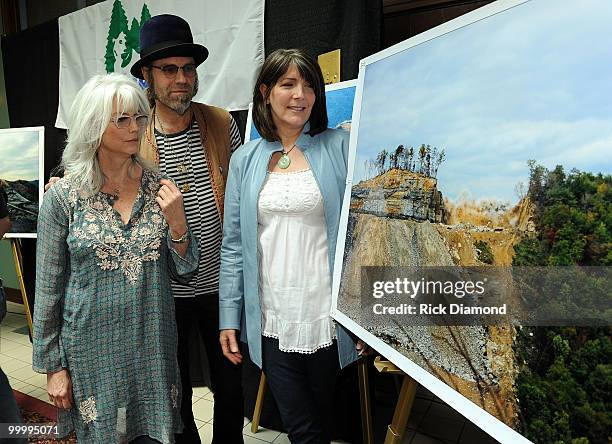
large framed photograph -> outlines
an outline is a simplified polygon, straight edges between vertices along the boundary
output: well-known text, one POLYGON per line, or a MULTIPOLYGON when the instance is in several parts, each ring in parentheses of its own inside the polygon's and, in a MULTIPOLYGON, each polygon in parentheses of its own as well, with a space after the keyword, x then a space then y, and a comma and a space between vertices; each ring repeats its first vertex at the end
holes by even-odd
POLYGON ((25 127, 19 128, 0 129, 0 185, 8 198, 9 216, 12 222, 12 227, 10 232, 6 234, 6 238, 36 238, 38 213, 44 190, 44 127, 25 127))
MULTIPOLYGON (((328 117, 328 127, 333 128, 343 128, 346 130, 350 130, 357 80, 349 80, 325 86, 326 95, 326 102, 328 117)), ((252 121, 252 103, 250 103, 248 111, 245 134, 245 143, 251 140, 257 139, 261 137, 252 121)))
POLYGON ((612 3, 606 0, 560 3, 550 0, 499 0, 373 55, 361 61, 352 122, 348 176, 336 252, 334 286, 334 318, 488 434, 502 443, 555 442, 584 437, 593 443, 606 438, 587 422, 610 414, 587 381, 602 381, 600 374, 608 359, 609 329, 586 328, 539 330, 510 325, 413 325, 405 317, 373 312, 364 298, 364 267, 503 267, 515 269, 517 265, 611 265, 610 241, 612 197, 612 104, 608 92, 612 83, 612 32, 612 3), (597 348, 601 361, 588 356, 584 348, 597 348))

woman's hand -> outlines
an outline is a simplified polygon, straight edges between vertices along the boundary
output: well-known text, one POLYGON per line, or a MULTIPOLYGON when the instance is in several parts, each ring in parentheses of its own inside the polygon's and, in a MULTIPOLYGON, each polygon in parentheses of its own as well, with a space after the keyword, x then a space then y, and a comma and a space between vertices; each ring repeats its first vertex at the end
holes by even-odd
POLYGON ((361 340, 358 340, 356 344, 356 348, 358 356, 367 356, 373 353, 373 349, 366 344, 366 343, 361 340))
POLYGON ((236 330, 232 329, 226 329, 220 331, 220 341, 223 353, 226 358, 231 362, 236 365, 242 363, 242 356, 236 337, 236 330))
POLYGON ((57 372, 47 374, 47 390, 50 401, 59 408, 65 409, 69 409, 72 407, 73 403, 72 382, 69 373, 67 369, 63 369, 57 372))
POLYGON ((156 199, 168 224, 172 238, 177 239, 184 235, 187 231, 187 224, 184 210, 183 199, 183 195, 172 181, 165 179, 161 179, 160 182, 161 187, 160 188, 156 199))

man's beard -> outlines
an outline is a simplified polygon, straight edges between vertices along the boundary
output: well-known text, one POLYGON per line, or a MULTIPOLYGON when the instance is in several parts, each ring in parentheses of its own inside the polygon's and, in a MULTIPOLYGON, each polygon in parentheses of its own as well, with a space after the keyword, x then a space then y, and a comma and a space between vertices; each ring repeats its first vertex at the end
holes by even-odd
POLYGON ((197 76, 193 88, 188 83, 182 84, 175 84, 175 86, 185 87, 185 89, 190 89, 189 92, 171 98, 167 91, 160 91, 155 85, 153 78, 151 76, 148 89, 147 94, 151 102, 158 101, 182 116, 186 113, 190 106, 192 98, 197 94, 199 84, 197 76))

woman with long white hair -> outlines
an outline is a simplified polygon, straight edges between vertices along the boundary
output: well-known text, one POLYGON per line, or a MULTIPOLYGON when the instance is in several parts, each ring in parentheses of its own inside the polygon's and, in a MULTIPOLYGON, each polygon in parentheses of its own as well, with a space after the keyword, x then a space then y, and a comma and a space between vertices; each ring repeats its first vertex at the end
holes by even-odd
POLYGON ((149 106, 144 93, 132 79, 120 74, 96 75, 79 91, 71 108, 67 144, 61 161, 66 174, 45 193, 38 222, 37 263, 33 366, 36 371, 47 374, 47 390, 51 402, 59 408, 58 427, 61 436, 74 429, 79 442, 90 443, 139 442, 174 443, 174 434, 180 431, 180 379, 176 357, 176 335, 170 277, 187 280, 197 267, 197 242, 187 227, 182 196, 176 185, 145 164, 138 154, 140 138, 148 122, 149 106))

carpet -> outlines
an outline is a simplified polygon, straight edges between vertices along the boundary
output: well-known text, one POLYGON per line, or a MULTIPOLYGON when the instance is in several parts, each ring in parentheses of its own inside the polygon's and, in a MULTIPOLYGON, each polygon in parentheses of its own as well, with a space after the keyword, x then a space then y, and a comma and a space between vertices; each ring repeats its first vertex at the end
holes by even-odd
MULTIPOLYGON (((12 390, 21 412, 22 417, 25 424, 42 424, 55 423, 57 420, 57 408, 50 404, 15 390, 12 390)), ((28 442, 43 444, 72 444, 77 442, 74 432, 73 432, 65 438, 59 439, 41 439, 31 438, 28 442)))

